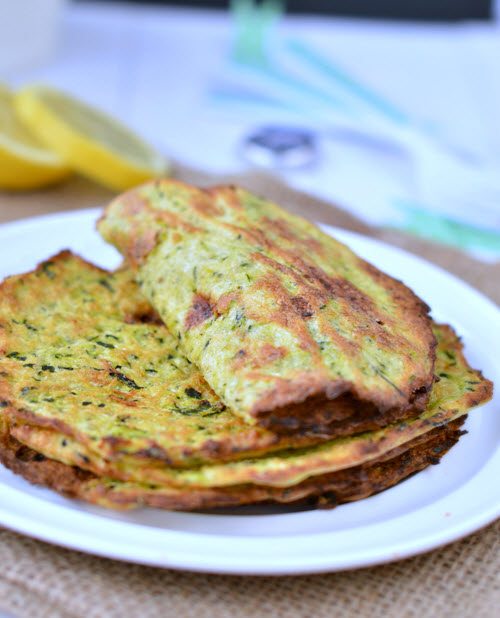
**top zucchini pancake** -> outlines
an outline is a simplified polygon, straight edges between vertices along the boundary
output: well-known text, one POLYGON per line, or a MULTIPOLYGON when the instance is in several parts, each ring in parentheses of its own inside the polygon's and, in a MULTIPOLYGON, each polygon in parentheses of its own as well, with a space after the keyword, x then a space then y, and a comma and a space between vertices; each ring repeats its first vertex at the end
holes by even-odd
POLYGON ((436 343, 426 305, 402 283, 382 273, 310 223, 288 213, 275 204, 234 186, 223 186, 203 190, 170 180, 159 180, 126 193, 110 204, 97 227, 104 238, 116 246, 136 270, 136 277, 143 292, 181 346, 186 357, 199 368, 209 385, 227 407, 246 421, 286 433, 304 429, 319 434, 339 435, 339 420, 347 423, 376 418, 381 425, 414 415, 425 408, 433 382, 436 343))

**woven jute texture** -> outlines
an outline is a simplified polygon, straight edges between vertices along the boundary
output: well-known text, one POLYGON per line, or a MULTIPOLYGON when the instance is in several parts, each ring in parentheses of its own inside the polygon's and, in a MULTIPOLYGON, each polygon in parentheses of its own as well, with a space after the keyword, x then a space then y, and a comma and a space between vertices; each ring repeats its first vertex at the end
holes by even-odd
MULTIPOLYGON (((220 576, 169 571, 122 563, 59 548, 0 529, 0 609, 20 618, 82 618, 175 617, 220 618, 269 616, 281 618, 310 617, 431 618, 494 618, 500 614, 500 521, 465 539, 427 554, 391 564, 349 572, 309 576, 270 578, 220 576)), ((418 254, 463 278, 500 303, 500 264, 484 265, 456 251, 413 238, 397 232, 370 228, 337 207, 292 190, 269 176, 257 174, 226 178, 214 177, 178 166, 176 176, 190 182, 205 185, 229 181, 241 184, 284 205, 290 210, 308 218, 370 235, 418 254)), ((0 222, 46 213, 95 206, 106 202, 111 196, 106 191, 80 179, 75 179, 60 187, 30 194, 0 195, 0 222)))
POLYGON ((441 550, 405 561, 358 571, 323 575, 271 578, 217 576, 168 571, 119 563, 57 548, 7 532, 0 532, 0 556, 3 572, 0 578, 0 597, 5 608, 22 617, 80 616, 87 618, 159 617, 234 618, 254 618, 264 616, 283 618, 341 618, 345 617, 398 618, 448 617, 459 618, 495 618, 500 604, 499 560, 500 542, 500 522, 483 531, 441 550))

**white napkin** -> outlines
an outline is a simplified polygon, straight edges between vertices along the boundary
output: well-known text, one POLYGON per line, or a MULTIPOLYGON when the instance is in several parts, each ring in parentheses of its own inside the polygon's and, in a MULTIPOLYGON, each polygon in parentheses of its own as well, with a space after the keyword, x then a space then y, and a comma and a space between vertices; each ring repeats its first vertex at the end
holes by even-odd
POLYGON ((316 133, 320 146, 317 163, 304 170, 276 170, 293 185, 336 201, 373 224, 395 227, 458 247, 486 260, 500 259, 500 166, 486 160, 483 153, 452 143, 449 137, 400 109, 338 64, 330 55, 298 37, 274 38, 272 48, 264 54, 262 49, 245 59, 231 58, 210 86, 211 101, 225 110, 252 119, 252 126, 259 123, 305 127, 316 133))

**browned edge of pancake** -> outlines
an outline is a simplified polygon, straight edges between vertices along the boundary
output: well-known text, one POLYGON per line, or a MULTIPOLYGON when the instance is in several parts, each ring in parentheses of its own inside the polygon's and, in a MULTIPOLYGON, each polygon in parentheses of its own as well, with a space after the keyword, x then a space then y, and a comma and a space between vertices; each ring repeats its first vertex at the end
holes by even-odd
POLYGON ((116 491, 112 485, 101 484, 95 474, 48 459, 17 441, 5 430, 0 439, 0 462, 17 474, 34 484, 50 488, 66 496, 118 509, 126 509, 146 506, 172 510, 202 510, 262 503, 304 504, 312 507, 331 508, 339 504, 359 500, 389 488, 430 465, 438 464, 443 455, 454 445, 465 432, 460 429, 466 417, 462 417, 444 426, 437 428, 386 454, 377 460, 351 468, 310 478, 292 487, 282 488, 248 485, 223 488, 212 488, 189 490, 172 489, 166 493, 144 486, 128 485, 126 490, 116 491))
POLYGON ((419 406, 413 405, 401 408, 394 408, 382 411, 371 403, 361 401, 350 394, 346 393, 334 399, 326 399, 321 396, 312 397, 307 399, 302 403, 290 405, 275 409, 259 417, 258 424, 279 435, 296 435, 297 433, 328 438, 348 436, 358 433, 380 429, 392 423, 399 422, 413 418, 419 415, 421 411, 419 406))

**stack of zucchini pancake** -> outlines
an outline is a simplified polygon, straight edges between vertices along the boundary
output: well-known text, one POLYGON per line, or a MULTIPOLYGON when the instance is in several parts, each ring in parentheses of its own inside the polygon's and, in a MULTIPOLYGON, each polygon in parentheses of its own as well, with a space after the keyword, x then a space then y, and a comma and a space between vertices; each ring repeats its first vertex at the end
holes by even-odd
POLYGON ((449 326, 433 323, 426 306, 411 290, 366 262, 308 222, 240 188, 229 186, 202 189, 163 179, 138 188, 117 198, 105 211, 98 225, 101 235, 124 255, 123 267, 108 273, 68 252, 57 254, 30 273, 9 278, 0 286, 0 456, 2 463, 27 479, 70 496, 111 508, 153 507, 192 510, 260 503, 296 503, 324 507, 363 498, 392 486, 412 474, 434 464, 458 441, 467 412, 490 398, 493 385, 465 361, 459 339, 449 326))

